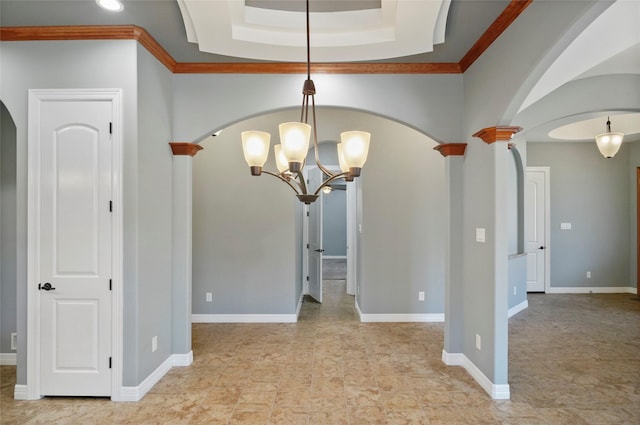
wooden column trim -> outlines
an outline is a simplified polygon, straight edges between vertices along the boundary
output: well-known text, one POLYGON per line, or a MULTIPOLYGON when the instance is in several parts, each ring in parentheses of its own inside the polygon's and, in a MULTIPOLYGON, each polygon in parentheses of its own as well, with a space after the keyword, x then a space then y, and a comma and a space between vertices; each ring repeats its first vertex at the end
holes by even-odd
POLYGON ((467 144, 465 143, 447 143, 445 144, 441 144, 433 148, 437 151, 444 157, 451 156, 464 156, 467 144))
POLYGON ((201 145, 193 143, 183 142, 170 142, 169 145, 171 146, 172 152, 174 156, 179 155, 184 155, 195 156, 199 151, 203 149, 201 145))
POLYGON ((491 144, 498 141, 510 141, 516 133, 522 131, 522 127, 508 126, 497 126, 485 128, 473 134, 473 137, 477 137, 483 140, 486 144, 491 144))

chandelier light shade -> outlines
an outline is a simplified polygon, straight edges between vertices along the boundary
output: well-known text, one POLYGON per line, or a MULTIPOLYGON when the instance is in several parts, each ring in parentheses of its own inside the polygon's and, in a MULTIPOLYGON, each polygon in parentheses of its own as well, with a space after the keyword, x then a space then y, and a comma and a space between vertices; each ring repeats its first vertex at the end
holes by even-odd
POLYGON ((341 140, 343 148, 343 157, 345 164, 354 175, 357 178, 360 174, 360 170, 364 165, 367 158, 370 140, 370 133, 362 131, 349 131, 341 133, 341 140))
POLYGON ((276 177, 291 187, 300 201, 309 204, 315 201, 322 190, 331 190, 330 184, 334 181, 340 179, 351 181, 361 175, 361 170, 367 159, 371 134, 363 131, 346 131, 341 134, 341 142, 337 145, 340 168, 340 173, 334 173, 329 170, 320 162, 318 144, 315 104, 315 86, 310 77, 311 65, 310 61, 309 0, 306 0, 306 7, 307 78, 304 83, 302 92, 303 96, 302 108, 299 122, 287 122, 279 125, 280 144, 274 145, 274 151, 278 173, 262 170, 268 156, 270 137, 268 133, 260 131, 246 131, 241 134, 244 156, 253 176, 259 176, 263 173, 276 177), (313 192, 309 191, 302 172, 309 149, 311 139, 313 139, 316 166, 323 172, 325 178, 318 188, 313 192))
POLYGON ((263 166, 267 159, 269 150, 270 140, 270 133, 259 131, 246 131, 241 133, 244 156, 246 161, 250 167, 252 175, 260 175, 263 166))
POLYGON ((288 122, 279 125, 279 129, 282 151, 289 164, 289 171, 296 172, 302 169, 302 165, 307 155, 309 148, 309 144, 311 132, 311 126, 302 122, 288 122))
POLYGON ((614 157, 619 150, 621 146, 623 140, 624 134, 620 132, 612 132, 610 118, 608 117, 606 124, 606 132, 598 135, 595 138, 597 146, 601 154, 606 158, 610 158, 614 157))

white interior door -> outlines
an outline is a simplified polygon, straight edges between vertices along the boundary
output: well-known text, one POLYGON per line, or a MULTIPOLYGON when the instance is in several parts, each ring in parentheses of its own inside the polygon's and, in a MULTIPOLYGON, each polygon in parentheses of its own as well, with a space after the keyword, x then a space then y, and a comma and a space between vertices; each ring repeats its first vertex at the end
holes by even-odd
POLYGON ((110 124, 112 120, 112 104, 104 101, 50 101, 42 104, 37 147, 40 153, 40 176, 35 183, 38 208, 35 212, 39 228, 35 230, 36 254, 39 258, 39 267, 36 271, 39 299, 39 342, 40 390, 42 395, 91 396, 109 396, 111 392, 111 327, 112 219, 111 214, 112 176, 110 124))
MULTIPOLYGON (((323 255, 322 240, 322 199, 318 198, 315 202, 309 205, 308 236, 309 295, 319 302, 322 303, 322 259, 323 255)), ((315 190, 322 182, 323 173, 319 168, 314 168, 309 171, 309 187, 315 190)))
POLYGON ((548 227, 549 223, 549 167, 528 167, 525 194, 526 221, 525 226, 525 233, 527 260, 527 292, 545 292, 548 285, 549 273, 549 252, 548 239, 549 231, 548 227))

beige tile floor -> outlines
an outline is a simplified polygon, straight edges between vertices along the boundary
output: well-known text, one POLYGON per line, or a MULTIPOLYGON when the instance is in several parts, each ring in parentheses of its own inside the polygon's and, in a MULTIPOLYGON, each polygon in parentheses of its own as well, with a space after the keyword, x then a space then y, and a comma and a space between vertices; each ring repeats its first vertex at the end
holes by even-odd
POLYGON ((80 398, 47 398, 37 401, 14 401, 15 367, 1 366, 0 417, 3 424, 350 424, 640 424, 640 303, 628 295, 529 295, 530 307, 510 320, 510 378, 512 400, 494 402, 461 367, 446 367, 441 361, 444 325, 417 323, 359 323, 353 309, 353 297, 344 294, 344 281, 326 281, 323 305, 305 301, 298 324, 194 324, 193 329, 194 365, 173 369, 138 403, 117 403, 102 399, 80 398))

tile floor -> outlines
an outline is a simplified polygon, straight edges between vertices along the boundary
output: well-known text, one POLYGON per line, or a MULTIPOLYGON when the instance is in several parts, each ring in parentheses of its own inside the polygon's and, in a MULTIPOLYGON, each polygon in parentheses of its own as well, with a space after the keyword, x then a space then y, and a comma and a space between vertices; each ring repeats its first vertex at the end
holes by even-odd
POLYGON ((510 380, 512 400, 494 402, 461 367, 447 367, 442 363, 443 325, 418 323, 359 323, 353 308, 353 297, 344 294, 344 281, 326 281, 323 305, 309 301, 304 303, 299 322, 295 324, 193 324, 194 365, 173 369, 138 403, 117 403, 104 399, 78 398, 47 398, 37 401, 14 401, 15 367, 1 366, 0 416, 2 424, 301 424, 307 425, 338 424, 640 424, 640 302, 632 300, 633 295, 529 295, 529 308, 510 319, 510 380))

